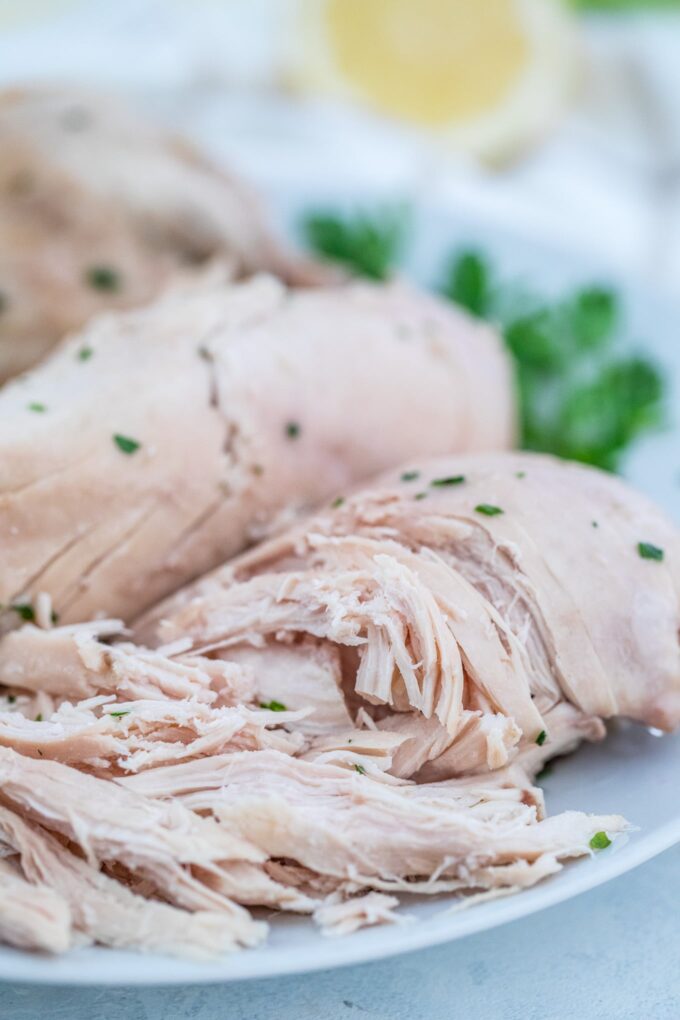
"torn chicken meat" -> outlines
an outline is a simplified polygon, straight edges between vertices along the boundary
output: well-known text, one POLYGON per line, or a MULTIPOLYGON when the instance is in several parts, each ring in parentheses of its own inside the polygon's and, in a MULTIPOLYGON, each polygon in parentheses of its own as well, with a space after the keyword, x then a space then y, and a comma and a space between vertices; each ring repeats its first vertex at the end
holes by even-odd
MULTIPOLYGON (((409 712, 441 728, 416 734, 417 746, 431 745, 434 761, 454 751, 457 740, 471 745, 456 771, 500 766, 525 746, 538 743, 545 755, 588 734, 601 735, 599 720, 621 715, 668 731, 680 723, 680 537, 676 528, 657 508, 618 479, 597 470, 533 454, 489 454, 432 460, 406 472, 392 471, 371 489, 349 496, 334 511, 326 511, 249 552, 170 599, 138 622, 136 639, 152 644, 182 636, 228 660, 228 648, 303 635, 355 653, 349 685, 368 705, 379 728, 389 730, 391 716, 409 712), (656 558, 644 555, 651 545, 656 558)), ((400 722, 396 728, 406 736, 411 723, 400 722)))
POLYGON ((0 394, 0 605, 18 607, 5 613, 6 628, 33 613, 39 597, 50 596, 53 610, 63 624, 101 615, 132 619, 147 607, 311 505, 402 458, 457 448, 484 449, 509 445, 514 430, 509 367, 494 333, 446 304, 399 284, 383 287, 366 285, 293 292, 272 277, 258 277, 245 284, 171 293, 146 310, 99 318, 28 376, 6 386, 0 394))
POLYGON ((604 719, 623 716, 669 730, 680 722, 680 539, 674 526, 652 505, 611 476, 534 454, 478 454, 409 464, 246 553, 159 605, 118 641, 111 622, 41 629, 29 624, 0 638, 0 678, 16 698, 0 714, 0 846, 6 845, 13 879, 48 888, 68 906, 71 931, 106 944, 202 953, 213 931, 216 950, 255 944, 265 932, 245 908, 258 905, 307 913, 331 935, 396 920, 397 895, 447 892, 474 899, 529 887, 628 828, 620 814, 590 815, 573 810, 547 818, 536 776, 546 759, 604 735, 604 719), (52 698, 52 710, 41 720, 27 718, 27 696, 52 698), (182 931, 176 913, 189 911, 197 928, 182 931), (171 911, 163 944, 159 900, 171 911))

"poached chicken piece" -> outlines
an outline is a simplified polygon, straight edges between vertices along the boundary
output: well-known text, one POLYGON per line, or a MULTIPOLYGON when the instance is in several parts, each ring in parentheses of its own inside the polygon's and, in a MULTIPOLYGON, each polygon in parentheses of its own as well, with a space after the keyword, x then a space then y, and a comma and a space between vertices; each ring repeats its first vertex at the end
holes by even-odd
POLYGON ((40 593, 48 595, 61 622, 84 621, 98 614, 129 619, 305 509, 402 459, 455 449, 480 450, 510 446, 515 431, 510 367, 495 332, 451 306, 402 284, 375 286, 366 284, 293 291, 269 275, 229 286, 212 282, 171 292, 146 309, 99 317, 31 373, 5 387, 0 394, 0 604, 20 607, 5 613, 5 624, 15 623, 40 593))
POLYGON ((333 506, 267 541, 169 599, 137 622, 131 641, 110 644, 115 622, 40 628, 30 624, 0 639, 0 679, 7 694, 0 716, 0 847, 5 845, 0 935, 8 941, 56 950, 74 938, 197 954, 258 943, 266 931, 245 909, 256 904, 308 913, 331 935, 397 919, 395 894, 405 891, 495 894, 527 887, 560 869, 563 860, 607 846, 628 824, 619 815, 591 816, 573 810, 548 818, 534 778, 547 759, 604 734, 603 720, 620 715, 668 730, 680 723, 680 536, 657 509, 618 480, 591 469, 529 454, 479 454, 406 464, 362 491, 339 494, 333 506), (31 888, 52 890, 42 909, 51 920, 40 938, 31 888))
POLYGON ((14 89, 0 94, 0 382, 36 363, 65 334, 79 327, 101 309, 134 307, 152 299, 178 270, 188 271, 216 256, 226 261, 236 276, 266 269, 291 281, 314 278, 312 269, 283 250, 270 234, 255 200, 244 185, 205 158, 184 141, 168 135, 111 98, 72 90, 14 89))

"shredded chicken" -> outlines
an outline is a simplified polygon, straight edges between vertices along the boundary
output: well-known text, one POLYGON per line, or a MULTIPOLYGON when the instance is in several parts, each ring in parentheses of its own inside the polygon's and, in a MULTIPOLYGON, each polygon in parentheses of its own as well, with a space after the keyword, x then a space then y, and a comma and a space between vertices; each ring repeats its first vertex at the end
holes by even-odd
POLYGON ((10 857, 0 858, 0 941, 19 948, 35 949, 58 953, 67 950, 70 945, 71 916, 66 900, 47 886, 28 883, 10 857))
POLYGON ((455 893, 459 904, 527 888, 628 827, 618 814, 591 816, 572 810, 548 818, 535 779, 547 758, 604 736, 604 719, 622 715, 669 730, 680 722, 680 537, 660 512, 613 477, 534 455, 477 455, 409 465, 239 557, 149 612, 129 635, 118 621, 39 627, 29 623, 0 639, 0 840, 0 938, 13 943, 57 952, 80 940, 197 956, 256 944, 267 934, 246 908, 260 906, 309 914, 329 935, 402 919, 395 911, 400 893, 455 893), (639 543, 653 544, 654 558, 641 555, 639 543))

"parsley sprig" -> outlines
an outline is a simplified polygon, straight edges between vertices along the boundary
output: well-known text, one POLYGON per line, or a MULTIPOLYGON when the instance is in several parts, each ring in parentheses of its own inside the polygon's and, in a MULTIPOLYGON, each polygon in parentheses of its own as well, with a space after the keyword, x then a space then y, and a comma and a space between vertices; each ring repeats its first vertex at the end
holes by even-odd
POLYGON ((302 225, 303 232, 310 247, 321 256, 341 264, 359 275, 378 280, 385 280, 402 253, 408 232, 408 216, 405 208, 399 207, 381 211, 375 215, 359 212, 345 217, 326 212, 312 213, 305 218, 302 225))
POLYGON ((623 352, 617 342, 621 315, 617 294, 603 286, 586 286, 559 300, 550 300, 523 292, 520 288, 497 281, 487 260, 477 252, 463 252, 454 257, 448 267, 441 291, 475 315, 501 324, 506 344, 515 361, 520 403, 522 447, 592 464, 607 470, 617 470, 625 450, 643 433, 662 424, 663 380, 656 365, 648 357, 623 352))
MULTIPOLYGON (((476 316, 499 324, 515 364, 520 406, 521 446, 598 466, 608 470, 618 470, 622 456, 639 436, 660 426, 663 420, 663 381, 658 368, 648 356, 627 352, 620 342, 621 309, 619 299, 610 288, 598 285, 583 287, 559 299, 526 292, 522 287, 499 279, 485 253, 471 250, 455 253, 444 270, 440 291, 476 316)), ((339 216, 327 211, 308 215, 302 227, 311 249, 368 278, 385 279, 403 255, 408 233, 408 219, 403 209, 339 216)))

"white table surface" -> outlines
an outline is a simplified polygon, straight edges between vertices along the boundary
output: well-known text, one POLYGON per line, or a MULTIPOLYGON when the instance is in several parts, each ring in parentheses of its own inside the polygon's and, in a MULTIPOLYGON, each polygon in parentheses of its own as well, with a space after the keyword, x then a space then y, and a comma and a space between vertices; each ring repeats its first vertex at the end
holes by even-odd
POLYGON ((680 1015, 680 845, 623 877, 578 898, 515 923, 461 941, 382 962, 304 976, 218 986, 129 989, 48 988, 0 983, 0 1018, 6 1020, 227 1020, 487 1020, 676 1020, 680 1015))

